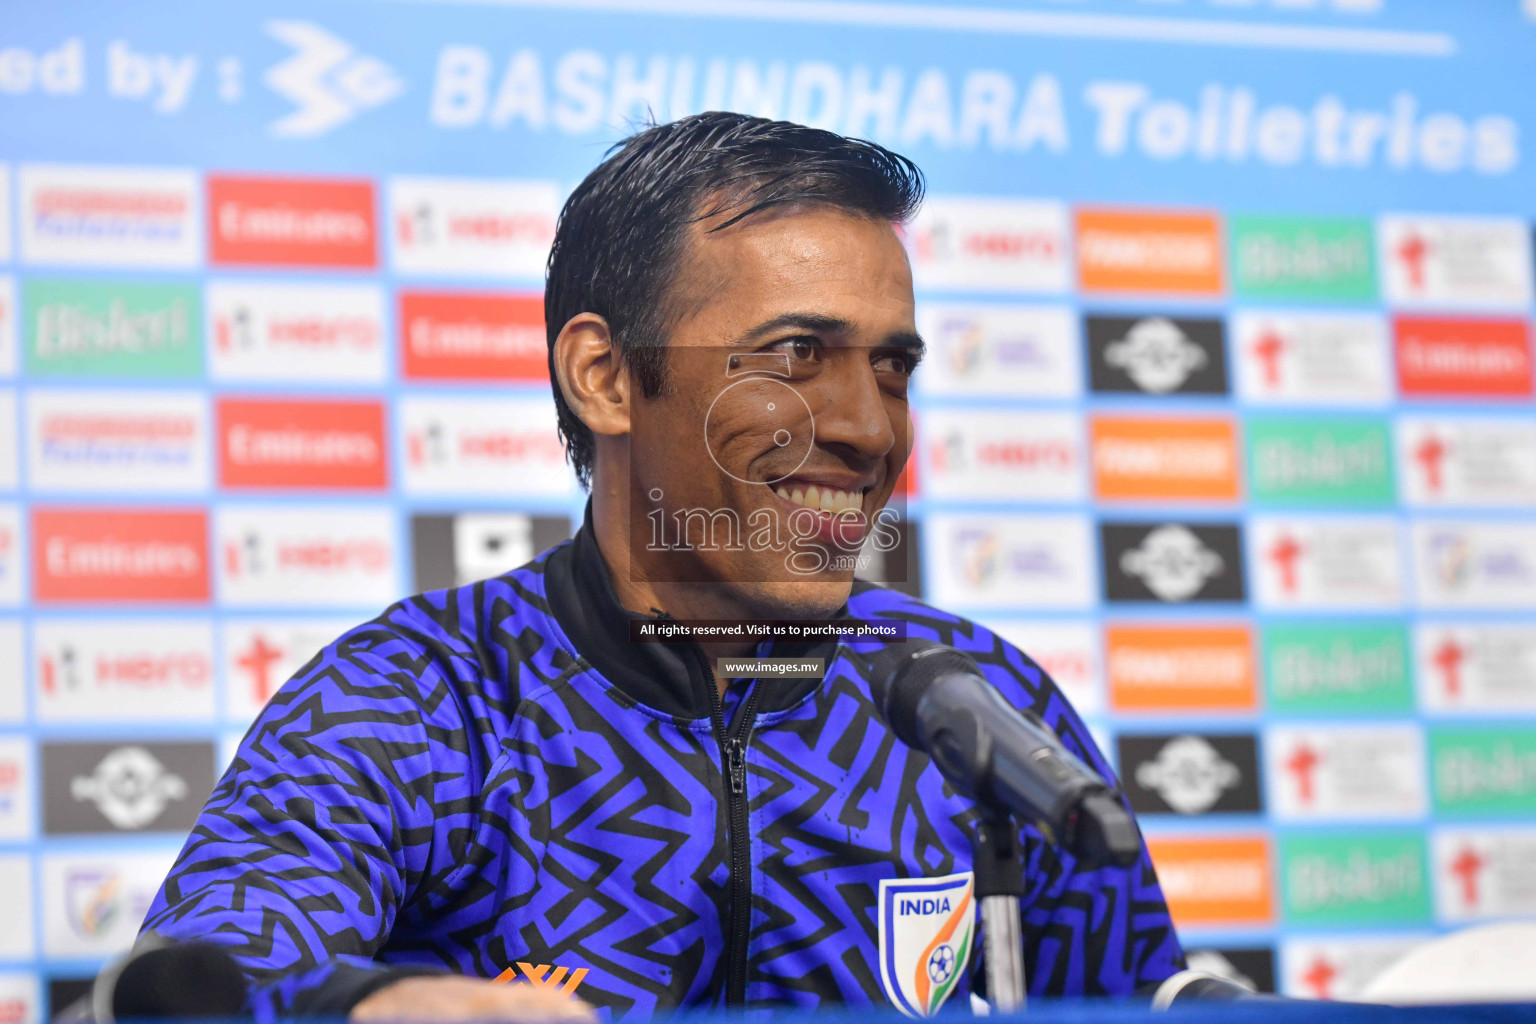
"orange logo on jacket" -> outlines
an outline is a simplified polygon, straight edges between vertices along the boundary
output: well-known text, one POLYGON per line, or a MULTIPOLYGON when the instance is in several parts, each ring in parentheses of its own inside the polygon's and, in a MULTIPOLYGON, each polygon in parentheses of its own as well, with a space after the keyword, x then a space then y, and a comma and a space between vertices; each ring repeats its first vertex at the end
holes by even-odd
POLYGON ((573 971, 565 967, 540 964, 536 965, 525 962, 516 962, 515 968, 507 968, 493 980, 498 983, 509 983, 523 981, 540 988, 558 988, 568 995, 575 995, 578 987, 589 972, 589 968, 578 968, 573 971))

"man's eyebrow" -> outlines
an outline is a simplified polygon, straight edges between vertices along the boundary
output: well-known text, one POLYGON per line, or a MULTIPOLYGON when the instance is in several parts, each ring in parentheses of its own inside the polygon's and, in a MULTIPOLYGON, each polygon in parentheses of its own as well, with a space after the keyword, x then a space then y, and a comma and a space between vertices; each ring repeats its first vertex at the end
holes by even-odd
POLYGON ((737 344, 749 343, 786 328, 796 328, 812 332, 827 334, 841 334, 853 331, 855 326, 852 322, 843 318, 823 314, 799 312, 792 312, 782 314, 755 326, 736 339, 737 344))
POLYGON ((889 336, 877 347, 886 348, 903 348, 911 350, 914 356, 920 360, 926 353, 927 347, 925 342, 919 334, 911 332, 898 332, 889 336))
MULTIPOLYGON (((750 329, 735 340, 735 344, 746 344, 787 328, 793 328, 821 334, 846 334, 856 330, 853 322, 843 318, 824 314, 791 312, 777 316, 750 329)), ((899 332, 889 335, 872 348, 901 348, 913 350, 920 359, 925 352, 927 347, 921 336, 913 332, 899 332)))

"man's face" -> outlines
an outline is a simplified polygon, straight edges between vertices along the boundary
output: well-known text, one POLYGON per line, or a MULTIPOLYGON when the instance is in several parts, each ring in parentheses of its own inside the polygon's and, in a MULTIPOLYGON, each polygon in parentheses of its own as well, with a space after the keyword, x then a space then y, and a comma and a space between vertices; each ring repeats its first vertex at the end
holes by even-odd
POLYGON ((715 233, 695 225, 669 298, 683 314, 666 341, 667 386, 656 399, 635 398, 630 445, 631 573, 646 580, 705 582, 729 587, 735 605, 761 617, 817 617, 833 611, 847 599, 861 544, 872 529, 876 543, 895 534, 877 517, 890 497, 912 446, 907 389, 921 346, 915 328, 911 274, 903 248, 890 224, 833 210, 811 208, 757 216, 715 233))

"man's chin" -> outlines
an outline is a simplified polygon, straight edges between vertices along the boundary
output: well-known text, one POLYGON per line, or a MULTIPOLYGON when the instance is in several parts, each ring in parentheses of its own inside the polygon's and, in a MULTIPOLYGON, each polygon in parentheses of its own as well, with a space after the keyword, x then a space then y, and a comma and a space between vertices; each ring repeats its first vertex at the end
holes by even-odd
POLYGON ((809 581, 767 581, 738 586, 747 603, 755 608, 757 617, 765 619, 826 619, 838 612, 847 601, 852 589, 852 578, 809 581))

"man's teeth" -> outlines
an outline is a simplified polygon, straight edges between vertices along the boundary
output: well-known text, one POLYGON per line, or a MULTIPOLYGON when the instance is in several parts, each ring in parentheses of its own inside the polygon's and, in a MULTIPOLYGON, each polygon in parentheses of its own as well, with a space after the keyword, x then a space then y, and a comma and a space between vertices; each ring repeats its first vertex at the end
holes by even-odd
POLYGON ((779 487, 774 490, 781 498, 801 506, 835 514, 847 510, 862 510, 862 492, 840 490, 828 487, 823 489, 813 485, 807 488, 793 488, 779 487))

